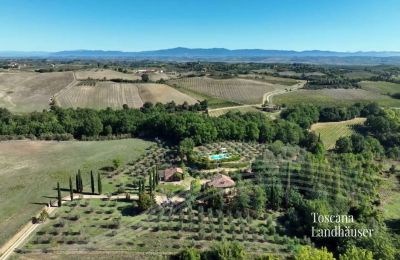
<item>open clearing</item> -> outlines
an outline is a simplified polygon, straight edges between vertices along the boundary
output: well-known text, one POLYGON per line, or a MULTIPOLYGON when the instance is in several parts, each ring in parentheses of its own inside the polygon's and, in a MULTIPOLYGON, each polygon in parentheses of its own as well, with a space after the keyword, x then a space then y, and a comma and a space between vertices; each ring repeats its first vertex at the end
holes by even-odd
POLYGON ((342 105, 351 104, 357 102, 376 102, 382 106, 396 107, 400 107, 400 99, 395 99, 388 96, 373 92, 362 89, 334 89, 306 90, 305 89, 294 92, 287 93, 280 95, 274 97, 274 103, 281 104, 292 105, 290 104, 309 103, 319 105, 342 105))
POLYGON ((145 83, 131 84, 107 82, 97 82, 96 86, 80 86, 76 85, 65 89, 58 93, 56 97, 56 100, 59 105, 63 107, 74 107, 103 108, 109 107, 114 108, 121 108, 123 104, 127 104, 129 107, 138 108, 142 106, 144 102, 158 103, 156 102, 166 103, 174 100, 176 104, 181 104, 186 101, 190 104, 195 104, 197 100, 174 89, 166 85, 161 84, 145 83))
POLYGON ((0 244, 2 244, 9 238, 37 212, 46 203, 56 194, 55 190, 56 182, 60 181, 61 186, 67 186, 69 176, 73 176, 79 168, 83 171, 84 183, 88 184, 88 170, 97 170, 102 167, 110 165, 112 159, 119 158, 125 163, 138 157, 153 143, 137 139, 127 139, 114 141, 88 142, 69 141, 65 142, 33 141, 14 141, 0 142, 0 174, 1 180, 0 187, 0 221, 0 244))
POLYGON ((326 149, 331 149, 335 147, 336 142, 340 137, 349 136, 354 132, 354 126, 362 124, 365 122, 366 118, 354 118, 354 119, 338 122, 334 122, 316 123, 311 126, 311 131, 314 131, 317 135, 321 134, 321 139, 326 149))
POLYGON ((264 94, 279 89, 284 89, 289 86, 286 86, 253 80, 237 78, 229 79, 214 79, 206 77, 191 77, 187 78, 183 78, 169 81, 172 85, 175 85, 179 88, 183 88, 188 90, 194 92, 242 104, 259 104, 262 102, 264 94))
POLYGON ((385 95, 390 95, 396 93, 400 93, 400 84, 396 83, 387 82, 381 81, 363 81, 358 84, 360 85, 362 89, 373 92, 385 95))
POLYGON ((59 91, 70 84, 74 83, 74 76, 73 72, 60 72, 46 73, 24 72, 18 72, 16 73, 0 73, 0 107, 4 107, 15 112, 21 112, 40 111, 49 107, 50 98, 59 91))

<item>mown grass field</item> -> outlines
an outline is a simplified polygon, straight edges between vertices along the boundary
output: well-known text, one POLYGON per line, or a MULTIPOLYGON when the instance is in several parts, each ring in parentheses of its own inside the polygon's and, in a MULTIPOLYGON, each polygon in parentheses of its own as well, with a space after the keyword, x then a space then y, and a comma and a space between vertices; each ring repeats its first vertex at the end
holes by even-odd
POLYGON ((73 82, 74 80, 73 72, 60 72, 46 73, 24 72, 17 72, 13 73, 0 73, 0 107, 4 107, 14 112, 24 112, 39 111, 49 108, 50 98, 59 91, 73 82))
POLYGON ((57 104, 63 107, 75 107, 104 108, 108 107, 119 108, 126 104, 130 107, 139 108, 146 102, 150 102, 154 104, 158 102, 165 103, 173 101, 178 104, 181 104, 186 101, 190 104, 195 104, 197 100, 166 85, 150 83, 125 84, 110 82, 97 82, 95 86, 76 85, 72 87, 64 89, 57 94, 56 97, 57 104))
POLYGON ((258 104, 262 102, 263 95, 268 92, 287 86, 278 85, 254 80, 237 78, 229 79, 214 79, 206 77, 191 77, 187 78, 182 78, 168 81, 171 85, 175 85, 179 88, 187 89, 192 92, 198 93, 201 95, 211 96, 220 99, 242 104, 258 104))
POLYGON ((152 143, 138 139, 125 139, 125 140, 90 142, 69 141, 65 142, 35 141, 14 141, 0 142, 0 175, 1 179, 0 186, 0 244, 2 244, 27 222, 46 203, 57 194, 55 190, 57 181, 60 181, 60 186, 68 187, 68 178, 76 173, 78 169, 82 170, 84 180, 87 184, 89 170, 97 171, 101 167, 111 165, 111 159, 119 158, 125 163, 139 157, 152 143))
POLYGON ((384 95, 390 95, 396 93, 400 93, 400 84, 396 83, 387 82, 381 81, 363 81, 358 84, 362 87, 361 88, 366 90, 384 95))
POLYGON ((318 135, 320 134, 322 141, 326 149, 331 149, 335 147, 336 142, 340 137, 349 136, 354 132, 354 126, 356 126, 364 123, 366 119, 364 118, 354 118, 354 119, 338 122, 334 122, 318 123, 311 125, 311 131, 314 131, 318 135))
POLYGON ((303 89, 298 91, 290 92, 280 95, 274 96, 274 103, 279 104, 284 104, 289 105, 302 103, 306 103, 320 105, 345 105, 352 104, 356 102, 377 102, 379 105, 389 107, 400 107, 400 99, 395 99, 389 96, 380 94, 375 92, 362 89, 331 89, 311 90, 307 90, 303 89))

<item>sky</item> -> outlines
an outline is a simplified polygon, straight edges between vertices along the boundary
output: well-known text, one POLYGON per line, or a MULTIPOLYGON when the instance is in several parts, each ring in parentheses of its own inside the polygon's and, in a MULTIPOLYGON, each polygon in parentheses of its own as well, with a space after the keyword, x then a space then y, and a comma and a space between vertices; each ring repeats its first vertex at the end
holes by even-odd
POLYGON ((400 0, 394 0, 237 0, 139 0, 0 0, 0 51, 54 51, 83 49, 134 51, 163 49, 176 47, 246 49, 313 50, 352 51, 400 51, 400 0))

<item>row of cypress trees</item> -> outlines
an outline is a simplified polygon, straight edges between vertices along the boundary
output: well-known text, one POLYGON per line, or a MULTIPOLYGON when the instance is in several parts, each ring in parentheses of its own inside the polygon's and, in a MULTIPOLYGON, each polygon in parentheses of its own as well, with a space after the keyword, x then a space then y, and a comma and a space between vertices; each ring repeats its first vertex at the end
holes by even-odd
MULTIPOLYGON (((81 173, 79 169, 78 172, 75 177, 76 185, 75 193, 82 193, 83 191, 83 183, 81 173)), ((97 188, 98 194, 102 194, 102 182, 101 177, 99 172, 97 175, 97 188)), ((61 189, 60 188, 59 182, 57 182, 57 190, 58 206, 61 207, 62 203, 61 189)), ((93 171, 90 172, 91 189, 91 193, 95 195, 95 183, 93 171)), ((74 191, 72 182, 72 178, 70 176, 69 181, 69 185, 70 199, 74 201, 74 191)))

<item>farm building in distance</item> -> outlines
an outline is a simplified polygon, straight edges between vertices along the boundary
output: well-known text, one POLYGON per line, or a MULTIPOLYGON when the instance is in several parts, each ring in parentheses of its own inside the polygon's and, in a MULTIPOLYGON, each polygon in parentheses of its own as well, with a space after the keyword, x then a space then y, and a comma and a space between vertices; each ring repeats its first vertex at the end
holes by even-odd
POLYGON ((179 181, 183 179, 183 177, 184 173, 182 168, 178 167, 174 167, 172 168, 168 168, 164 170, 160 177, 162 178, 160 179, 166 182, 179 181))

